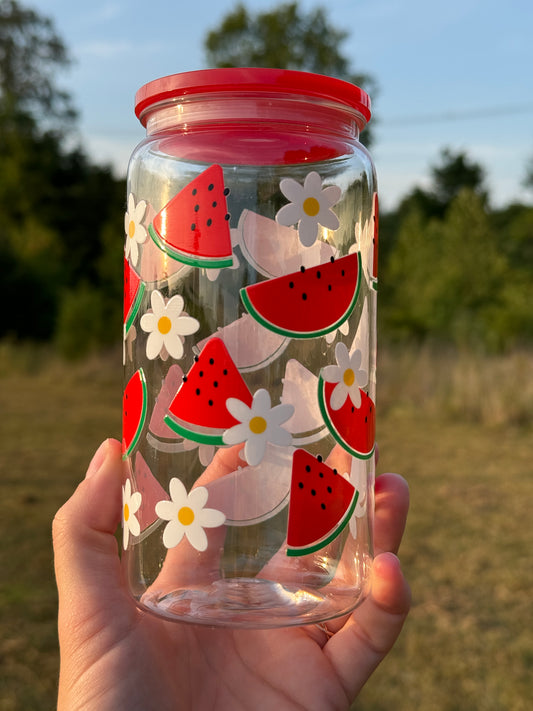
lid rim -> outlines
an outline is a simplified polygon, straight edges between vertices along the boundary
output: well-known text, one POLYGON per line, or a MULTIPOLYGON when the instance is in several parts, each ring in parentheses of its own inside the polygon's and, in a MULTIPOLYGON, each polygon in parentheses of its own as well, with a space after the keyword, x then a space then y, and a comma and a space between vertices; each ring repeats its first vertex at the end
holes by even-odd
POLYGON ((189 97, 197 93, 207 94, 222 91, 264 91, 267 87, 282 94, 293 94, 327 99, 359 111, 366 124, 371 116, 371 105, 370 98, 366 92, 357 86, 346 81, 324 75, 296 70, 257 68, 227 68, 200 70, 169 75, 152 81, 139 88, 135 96, 135 113, 143 125, 147 125, 144 119, 146 110, 151 106, 166 100, 180 96, 189 97))

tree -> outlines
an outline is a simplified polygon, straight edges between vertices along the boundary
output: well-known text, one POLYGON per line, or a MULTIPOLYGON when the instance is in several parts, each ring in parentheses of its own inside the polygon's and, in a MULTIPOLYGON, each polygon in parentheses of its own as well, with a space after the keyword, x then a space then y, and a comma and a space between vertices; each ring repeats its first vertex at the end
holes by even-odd
POLYGON ((476 193, 483 201, 487 201, 487 192, 484 185, 485 177, 485 171, 481 165, 471 160, 463 150, 455 152, 448 148, 444 148, 440 155, 440 163, 432 167, 431 171, 433 184, 432 192, 437 200, 446 209, 463 189, 469 189, 476 193))
MULTIPOLYGON (((271 67, 306 71, 324 74, 348 81, 365 88, 371 95, 375 93, 375 82, 369 75, 353 72, 349 60, 338 50, 349 36, 347 31, 333 27, 329 22, 324 8, 317 8, 307 13, 301 12, 296 1, 278 6, 271 10, 252 14, 241 4, 224 17, 219 27, 207 33, 204 43, 208 66, 217 67, 271 67)), ((369 144, 369 131, 365 128, 364 143, 369 144)))
POLYGON ((57 34, 50 19, 22 6, 15 0, 2 0, 0 4, 0 120, 3 129, 12 124, 34 128, 39 126, 46 130, 63 131, 72 124, 75 114, 69 95, 58 87, 55 80, 58 70, 68 67, 70 62, 65 46, 57 34))

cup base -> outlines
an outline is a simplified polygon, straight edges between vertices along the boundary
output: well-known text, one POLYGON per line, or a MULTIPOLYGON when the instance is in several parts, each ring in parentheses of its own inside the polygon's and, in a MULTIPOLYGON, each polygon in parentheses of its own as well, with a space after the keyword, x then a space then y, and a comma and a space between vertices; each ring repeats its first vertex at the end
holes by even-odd
POLYGON ((215 582, 208 586, 173 590, 169 592, 148 591, 136 602, 141 608, 170 620, 213 626, 255 629, 304 625, 322 622, 351 612, 364 599, 364 591, 360 588, 326 589, 322 590, 286 585, 260 578, 227 578, 215 582))

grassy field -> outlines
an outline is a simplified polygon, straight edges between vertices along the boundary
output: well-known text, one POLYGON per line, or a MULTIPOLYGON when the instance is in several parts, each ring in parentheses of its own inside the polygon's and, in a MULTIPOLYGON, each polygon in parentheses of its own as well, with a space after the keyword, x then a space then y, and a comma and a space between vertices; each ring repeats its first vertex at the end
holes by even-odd
MULTIPOLYGON (((533 580, 532 473, 533 355, 527 352, 492 360, 424 351, 387 351, 381 355, 379 440, 381 455, 379 469, 401 471, 411 483, 412 506, 401 558, 413 590, 413 610, 397 646, 366 687, 355 707, 366 711, 529 711, 533 697, 533 580)), ((3 544, 0 550, 0 711, 49 711, 55 707, 57 678, 56 595, 53 577, 50 529, 52 516, 82 477, 94 449, 104 437, 120 433, 121 372, 120 354, 68 366, 43 352, 0 345, 0 528, 3 544)))

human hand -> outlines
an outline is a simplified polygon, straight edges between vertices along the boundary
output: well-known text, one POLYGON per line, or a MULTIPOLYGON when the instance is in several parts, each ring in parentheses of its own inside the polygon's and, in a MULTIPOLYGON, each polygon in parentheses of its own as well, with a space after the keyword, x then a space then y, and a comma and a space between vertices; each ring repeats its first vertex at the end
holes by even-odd
POLYGON ((56 515, 53 527, 56 576, 59 594, 58 624, 61 658, 58 711, 96 711, 205 710, 258 711, 302 709, 321 711, 347 709, 371 674, 393 645, 409 610, 410 594, 396 556, 405 525, 408 505, 408 487, 400 476, 386 473, 376 479, 375 554, 370 595, 349 617, 328 622, 329 636, 318 625, 266 630, 235 630, 169 622, 138 609, 124 584, 114 533, 121 519, 121 494, 122 468, 120 443, 107 439, 94 456, 84 480, 56 515))

